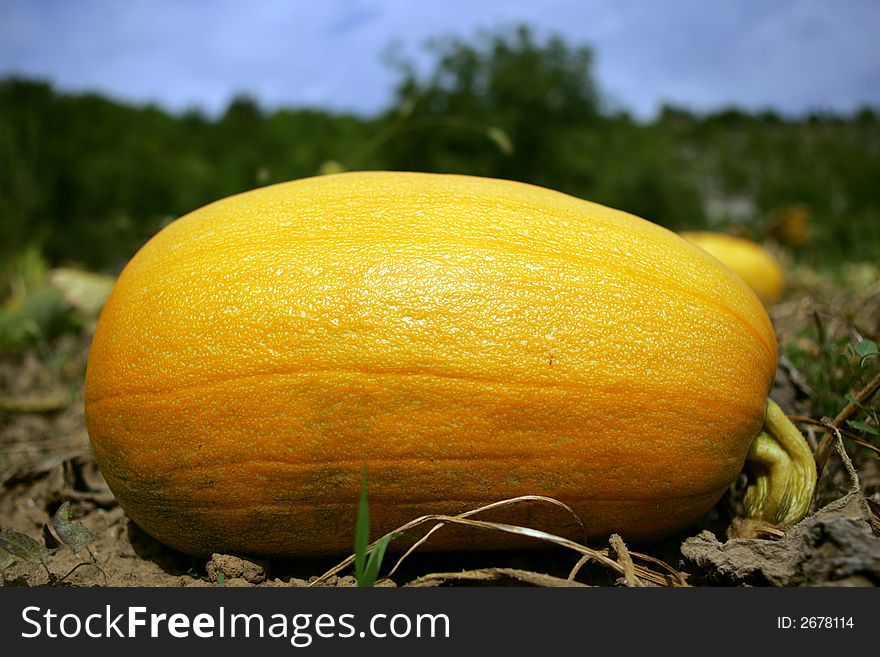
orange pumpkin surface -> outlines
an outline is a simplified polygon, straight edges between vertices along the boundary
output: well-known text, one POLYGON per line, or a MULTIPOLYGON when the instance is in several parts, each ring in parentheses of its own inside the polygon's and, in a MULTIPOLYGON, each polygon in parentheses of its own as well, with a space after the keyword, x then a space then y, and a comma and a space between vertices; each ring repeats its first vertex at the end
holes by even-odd
MULTIPOLYGON (((449 175, 367 172, 332 175, 275 185, 218 201, 173 222, 147 243, 123 271, 102 313, 90 352, 85 396, 87 427, 102 471, 122 507, 147 532, 175 548, 200 556, 214 552, 290 555, 350 552, 364 463, 367 467, 374 537, 424 513, 458 513, 485 503, 524 494, 549 495, 572 505, 594 539, 615 530, 631 540, 658 537, 683 528, 711 508, 742 469, 750 444, 761 428, 776 361, 775 335, 764 308, 750 289, 704 252, 663 228, 623 212, 523 183, 449 175)), ((573 533, 561 520, 541 529, 573 533)), ((518 520, 542 522, 541 513, 530 511, 518 520)))

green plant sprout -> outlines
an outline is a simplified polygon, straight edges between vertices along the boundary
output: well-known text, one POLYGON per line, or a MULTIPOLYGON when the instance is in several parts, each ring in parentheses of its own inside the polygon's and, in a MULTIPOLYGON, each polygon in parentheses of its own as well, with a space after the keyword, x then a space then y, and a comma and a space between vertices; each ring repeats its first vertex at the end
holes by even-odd
POLYGON ((376 581, 386 549, 393 535, 386 535, 379 539, 373 547, 369 549, 370 518, 367 491, 367 470, 365 464, 363 474, 355 531, 355 576, 358 587, 373 587, 376 581))

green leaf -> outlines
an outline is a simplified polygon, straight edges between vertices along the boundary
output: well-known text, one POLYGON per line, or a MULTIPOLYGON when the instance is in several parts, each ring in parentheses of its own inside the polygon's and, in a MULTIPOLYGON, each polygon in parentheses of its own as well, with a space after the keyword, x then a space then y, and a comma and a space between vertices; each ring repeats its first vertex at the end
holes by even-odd
POLYGON ((370 522, 369 513, 369 507, 367 497, 367 472, 366 465, 364 465, 361 489, 356 522, 355 539, 355 575, 359 586, 366 586, 360 583, 365 579, 367 560, 367 548, 369 541, 369 526, 370 522))
POLYGON ((389 534, 379 539, 374 547, 370 552, 364 579, 364 584, 358 585, 370 587, 375 584, 387 546, 392 538, 389 534))
POLYGON ((17 561, 16 557, 14 556, 4 549, 0 548, 0 571, 3 571, 17 561))
POLYGON ((873 340, 861 340, 854 345, 854 349, 857 354, 863 357, 874 355, 877 355, 880 350, 878 350, 878 346, 873 340))
POLYGON ((375 584, 387 546, 396 534, 384 536, 378 540, 373 548, 369 550, 369 508, 367 496, 367 473, 366 465, 364 467, 355 533, 355 578, 359 587, 371 587, 375 584))
POLYGON ((97 536, 80 521, 72 517, 70 507, 70 502, 64 502, 59 508, 52 519, 52 525, 61 541, 75 554, 87 547, 90 543, 97 539, 97 536))
POLYGON ((880 436, 880 430, 864 422, 856 420, 847 420, 847 424, 852 427, 856 429, 864 432, 868 434, 876 436, 880 436))
POLYGON ((3 529, 5 530, 0 530, 0 548, 6 551, 12 555, 30 563, 38 564, 43 563, 43 560, 52 553, 52 552, 31 537, 21 533, 3 529))
POLYGON ((866 360, 873 357, 880 355, 880 350, 875 342, 871 340, 862 340, 853 345, 853 350, 860 358, 859 366, 860 368, 864 367, 866 360))

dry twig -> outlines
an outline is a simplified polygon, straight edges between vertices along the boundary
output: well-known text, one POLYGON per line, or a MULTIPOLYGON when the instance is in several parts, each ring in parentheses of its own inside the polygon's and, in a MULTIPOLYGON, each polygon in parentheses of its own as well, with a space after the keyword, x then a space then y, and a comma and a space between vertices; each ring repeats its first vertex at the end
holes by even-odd
MULTIPOLYGON (((596 550, 566 538, 535 529, 502 523, 476 520, 469 517, 479 513, 511 504, 536 501, 554 504, 568 510, 577 517, 567 505, 552 498, 540 496, 523 496, 494 503, 454 516, 431 514, 419 517, 384 535, 393 538, 424 524, 435 523, 428 533, 402 556, 384 579, 388 578, 398 569, 402 562, 416 547, 424 544, 426 540, 443 526, 449 524, 460 525, 483 530, 497 531, 536 539, 572 550, 618 573, 626 578, 628 569, 618 561, 610 558, 606 550, 596 550)), ((666 564, 652 558, 645 558, 645 560, 660 564, 671 574, 658 573, 647 567, 631 563, 633 581, 637 578, 657 584, 668 586, 687 586, 684 576, 666 564)), ((308 586, 317 586, 333 576, 352 566, 355 560, 355 554, 350 556, 311 582, 308 586)), ((385 536, 367 546, 370 551, 385 536)), ((627 553, 631 557, 638 553, 627 553)), ((570 578, 564 581, 574 581, 570 578)))
POLYGON ((567 579, 563 579, 546 574, 523 570, 508 568, 486 568, 468 571, 441 573, 432 573, 418 578, 406 585, 413 587, 424 587, 437 586, 451 582, 459 581, 480 582, 493 582, 506 579, 513 579, 523 583, 544 587, 584 587, 588 585, 567 579))
POLYGON ((623 576, 626 587, 639 587, 644 586, 636 576, 633 562, 630 554, 625 544, 622 539, 618 534, 615 533, 610 536, 610 544, 617 555, 617 559, 623 570, 623 576))
POLYGON ((852 399, 827 426, 828 428, 819 442, 815 455, 817 471, 817 477, 820 477, 827 463, 828 458, 834 445, 835 432, 863 405, 867 403, 880 389, 880 373, 879 373, 858 392, 852 396, 852 399))

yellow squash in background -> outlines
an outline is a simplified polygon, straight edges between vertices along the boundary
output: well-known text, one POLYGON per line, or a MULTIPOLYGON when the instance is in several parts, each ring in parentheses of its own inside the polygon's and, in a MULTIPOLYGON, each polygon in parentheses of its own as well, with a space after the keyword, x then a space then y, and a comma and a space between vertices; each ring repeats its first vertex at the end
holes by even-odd
MULTIPOLYGON (((759 484, 749 503, 754 515, 784 524, 803 516, 809 496, 809 452, 798 431, 765 426, 765 409, 777 362, 774 332, 764 308, 747 286, 699 249, 674 234, 637 217, 545 189, 513 182, 448 175, 374 172, 332 175, 271 186, 215 202, 170 224, 138 252, 119 278, 101 316, 89 358, 85 398, 88 430, 102 471, 123 508, 146 531, 175 548, 194 554, 217 552, 294 555, 350 552, 363 466, 367 465, 374 536, 425 513, 458 513, 487 502, 528 494, 552 496, 568 503, 580 514, 592 539, 616 530, 632 540, 659 537, 685 527, 713 506, 751 457, 758 464, 759 484)), ((573 533, 532 508, 520 519, 545 530, 573 533)), ((504 545, 504 536, 484 545, 504 545)))
POLYGON ((784 289, 784 275, 778 260, 765 248, 747 239, 719 233, 697 231, 680 233, 682 237, 703 249, 721 262, 744 280, 755 292, 765 304, 772 304, 779 300, 784 289))

